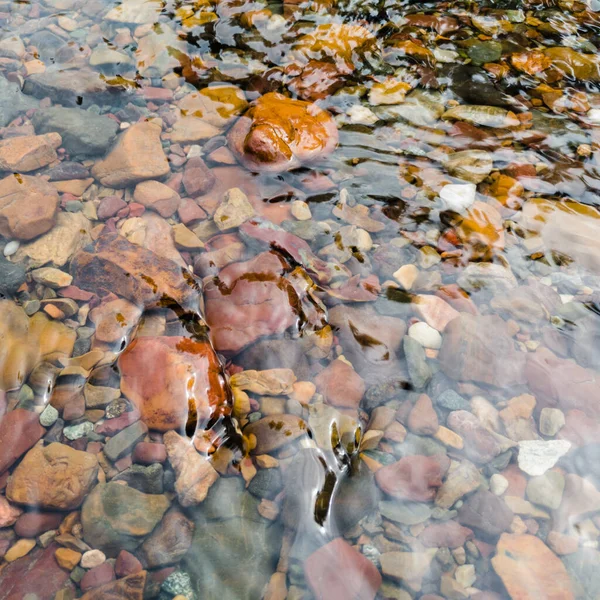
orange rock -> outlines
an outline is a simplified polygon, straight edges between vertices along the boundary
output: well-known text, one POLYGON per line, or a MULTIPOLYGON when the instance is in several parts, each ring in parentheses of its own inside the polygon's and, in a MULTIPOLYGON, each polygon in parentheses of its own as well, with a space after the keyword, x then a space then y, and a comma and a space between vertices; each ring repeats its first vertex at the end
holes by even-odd
POLYGON ((467 211, 467 215, 459 221, 456 230, 458 236, 464 244, 470 247, 472 257, 485 257, 496 251, 504 249, 504 240, 503 221, 501 216, 495 208, 488 204, 481 202, 475 202, 467 211))
POLYGON ((40 178, 14 174, 0 180, 0 235, 9 238, 14 238, 22 240, 30 240, 50 230, 55 222, 59 199, 55 188, 45 180, 40 178))
POLYGON ((305 163, 314 161, 333 152, 338 142, 338 133, 336 124, 331 115, 314 104, 298 100, 291 100, 278 93, 268 93, 253 103, 245 114, 239 118, 228 134, 229 147, 239 161, 247 168, 255 171, 280 172, 296 168, 305 163))
POLYGON ((180 197, 178 193, 166 185, 156 181, 144 181, 137 185, 134 192, 134 200, 152 210, 158 212, 161 216, 166 218, 172 216, 178 208, 180 203, 180 197))
POLYGON ((55 553, 55 557, 58 564, 63 568, 69 571, 73 570, 76 567, 80 560, 82 555, 80 552, 75 551, 68 548, 58 548, 55 553))
POLYGON ((500 538, 497 547, 497 554, 491 561, 494 569, 503 582, 510 597, 516 600, 537 600, 541 598, 545 600, 573 600, 575 597, 573 593, 571 581, 563 563, 539 538, 531 535, 504 534, 500 538))
POLYGON ((96 163, 92 170, 93 176, 104 186, 114 188, 124 188, 141 181, 163 177, 171 171, 162 147, 160 138, 161 130, 160 126, 151 122, 142 122, 131 126, 122 134, 115 145, 106 158, 96 163))
POLYGON ((9 138, 0 142, 0 170, 4 171, 23 172, 28 172, 40 169, 48 165, 57 160, 56 150, 62 143, 62 137, 57 133, 54 132, 38 136, 24 136, 9 138))
POLYGON ((511 58, 511 62, 515 68, 530 75, 535 75, 550 67, 552 63, 552 59, 539 50, 529 50, 524 52, 513 54, 511 58))

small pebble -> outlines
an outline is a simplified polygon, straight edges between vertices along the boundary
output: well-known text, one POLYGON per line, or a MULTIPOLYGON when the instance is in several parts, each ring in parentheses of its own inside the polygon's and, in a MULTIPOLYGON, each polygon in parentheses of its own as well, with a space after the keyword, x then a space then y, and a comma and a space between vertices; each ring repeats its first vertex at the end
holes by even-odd
POLYGON ((48 404, 40 415, 40 424, 45 427, 49 427, 53 425, 57 421, 59 414, 57 410, 52 405, 48 404))
POLYGON ((106 557, 104 553, 100 550, 94 549, 86 552, 81 556, 80 566, 86 569, 91 569, 98 566, 102 564, 106 561, 106 557))
POLYGON ((5 257, 9 257, 15 254, 18 250, 20 246, 20 242, 16 240, 14 240, 10 242, 4 247, 3 253, 5 257))
POLYGON ((438 349, 441 347, 442 341, 442 337, 438 331, 424 322, 417 322, 410 326, 408 333, 409 336, 419 342, 424 348, 438 349))
POLYGON ((503 494, 507 490, 509 483, 507 479, 503 475, 495 473, 490 479, 490 490, 494 495, 499 496, 503 494))

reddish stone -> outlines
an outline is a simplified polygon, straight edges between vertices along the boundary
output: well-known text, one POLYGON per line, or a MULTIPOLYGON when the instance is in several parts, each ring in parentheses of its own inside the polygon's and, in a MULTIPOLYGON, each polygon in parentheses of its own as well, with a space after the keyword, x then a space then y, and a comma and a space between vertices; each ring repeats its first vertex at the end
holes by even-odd
POLYGON ((213 343, 217 351, 233 355, 261 337, 282 333, 289 327, 297 323, 298 316, 296 310, 290 303, 290 298, 297 298, 295 290, 283 279, 287 266, 283 258, 273 252, 266 252, 247 262, 231 264, 223 269, 216 280, 205 282, 205 312, 213 343))
POLYGON ((408 427, 413 433, 421 435, 432 435, 436 433, 439 428, 438 418, 433 406, 431 399, 425 394, 421 394, 410 412, 408 416, 407 423, 408 427))
POLYGON ((129 216, 133 218, 134 217, 139 217, 143 215, 146 209, 147 208, 143 205, 136 202, 131 202, 129 205, 129 216))
POLYGON ((484 536, 495 538, 503 532, 508 530, 514 517, 513 513, 503 500, 486 490, 480 490, 469 496, 458 512, 458 519, 461 524, 477 530, 484 536))
POLYGON ((497 438, 479 422, 476 416, 467 411, 462 410, 451 412, 448 416, 446 426, 462 437, 464 441, 464 451, 467 457, 471 460, 478 463, 487 463, 497 456, 503 451, 503 447, 497 438))
POLYGON ((527 485, 527 479, 517 464, 510 464, 500 473, 508 480, 508 487, 505 493, 508 496, 518 496, 524 499, 527 485))
POLYGON ((123 600, 143 600, 147 574, 145 570, 118 580, 109 582, 102 586, 91 590, 84 594, 80 600, 110 600, 114 599, 123 600))
POLYGON ((450 520, 443 523, 428 525, 419 536, 419 540, 427 547, 448 547, 452 549, 463 546, 466 541, 473 539, 473 530, 462 526, 455 521, 450 520))
POLYGON ((166 461, 167 457, 166 449, 164 444, 144 442, 139 442, 136 446, 133 452, 132 457, 133 462, 139 464, 150 465, 156 463, 162 463, 166 461))
POLYGON ((141 91, 144 98, 149 101, 161 104, 166 102, 170 102, 173 98, 173 91, 169 89, 165 88, 151 87, 144 87, 141 91))
POLYGON ((396 498, 421 502, 426 502, 431 500, 436 496, 437 490, 442 484, 442 479, 449 465, 449 459, 445 456, 429 457, 418 455, 404 457, 397 461, 378 470, 375 476, 378 485, 385 493, 396 498))
POLYGON ((63 588, 69 579, 69 572, 61 568, 56 561, 54 555, 59 546, 53 543, 45 549, 37 547, 24 557, 5 566, 0 572, 0 600, 19 600, 29 597, 35 597, 39 600, 53 600, 58 591, 63 588))
POLYGON ((182 182, 187 195, 193 198, 205 194, 211 190, 215 183, 216 179, 201 157, 192 157, 187 162, 184 169, 182 182))
POLYGON ((2 473, 16 462, 22 455, 36 444, 38 440, 47 432, 39 423, 39 415, 33 412, 18 408, 9 412, 0 418, 0 439, 2 442, 0 456, 0 473, 2 473))
POLYGON ((207 216, 204 210, 193 200, 189 198, 183 198, 178 209, 178 215, 182 223, 187 224, 193 223, 197 221, 205 220, 207 216))
POLYGON ((583 411, 588 416, 596 419, 600 417, 600 403, 596 400, 600 395, 600 376, 596 371, 582 367, 573 361, 557 357, 548 349, 541 347, 534 353, 528 354, 526 370, 527 380, 532 393, 536 396, 537 404, 536 408, 551 407, 560 407, 564 412, 575 409, 583 411))
POLYGON ((116 576, 119 578, 137 573, 143 570, 143 567, 140 561, 132 554, 125 550, 121 550, 116 559, 114 568, 116 576))
POLYGON ((374 600, 382 581, 381 575, 373 563, 355 549, 342 538, 336 538, 310 555, 304 565, 306 579, 317 600, 368 600, 374 600))
POLYGON ((111 291, 141 307, 147 308, 164 307, 166 302, 176 303, 182 309, 197 310, 199 302, 200 284, 189 272, 169 259, 162 257, 147 249, 130 242, 125 238, 117 234, 102 234, 91 249, 85 249, 76 254, 71 263, 71 270, 75 280, 75 284, 89 291, 111 291))
POLYGON ((26 512, 19 517, 14 526, 15 533, 20 537, 25 538, 34 538, 47 531, 57 529, 61 523, 65 515, 61 513, 44 512, 40 513, 36 512, 26 512))
POLYGON ((364 394, 365 390, 365 383, 352 367, 340 359, 336 359, 330 363, 328 367, 319 374, 315 379, 315 383, 319 392, 323 395, 327 403, 336 406, 357 409, 364 394))
POLYGON ((97 209, 97 215, 100 220, 105 220, 116 215, 121 210, 127 207, 127 202, 116 196, 107 196, 102 199, 97 209))
POLYGON ((133 402, 140 412, 142 419, 150 429, 155 429, 159 431, 178 430, 186 426, 190 410, 195 411, 198 422, 206 423, 218 410, 225 407, 227 400, 220 364, 213 349, 208 343, 195 341, 185 337, 140 337, 130 344, 120 357, 118 362, 121 373, 121 392, 133 402), (147 365, 155 365, 149 372, 147 365), (190 407, 190 398, 196 403, 190 407))
POLYGON ((514 535, 505 533, 501 537, 497 547, 497 554, 491 561, 493 567, 505 586, 509 596, 513 599, 526 600, 542 599, 549 600, 572 600, 576 597, 573 592, 571 580, 564 564, 539 538, 529 535, 514 535))
POLYGON ((87 571, 80 582, 80 587, 83 592, 87 591, 91 589, 99 587, 115 580, 115 572, 111 563, 107 561, 87 571))
POLYGON ((123 413, 120 416, 113 419, 108 419, 102 423, 96 426, 95 430, 99 435, 112 436, 140 419, 140 413, 137 409, 132 411, 123 413))

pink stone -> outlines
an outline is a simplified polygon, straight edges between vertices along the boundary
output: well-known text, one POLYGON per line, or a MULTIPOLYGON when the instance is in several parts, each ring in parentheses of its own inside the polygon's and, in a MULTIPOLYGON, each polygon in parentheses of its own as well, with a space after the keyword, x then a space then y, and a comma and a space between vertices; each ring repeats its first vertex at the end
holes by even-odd
POLYGON ((117 214, 121 210, 127 206, 126 202, 116 196, 108 196, 102 199, 97 209, 97 215, 100 220, 104 220, 113 216, 117 214))
POLYGON ((83 290, 75 286, 71 285, 57 290, 57 294, 61 297, 68 298, 85 302, 89 302, 95 295, 94 293, 83 290))
POLYGON ((143 567, 140 561, 132 554, 125 550, 121 550, 117 557, 114 568, 116 576, 119 578, 137 573, 143 570, 143 567))
POLYGON ((414 298, 413 305, 415 311, 428 325, 441 332, 443 331, 449 322, 459 316, 459 313, 446 302, 437 296, 429 295, 418 295, 414 298))
POLYGON ((15 506, 11 505, 8 501, 4 496, 0 496, 0 528, 3 528, 12 526, 22 513, 22 510, 15 506))
POLYGON ((115 572, 110 562, 105 562, 100 565, 89 570, 83 577, 80 582, 80 587, 83 592, 91 589, 99 587, 114 580, 115 580, 115 572))
POLYGON ((63 513, 43 512, 28 512, 21 515, 15 524, 14 530, 19 537, 28 538, 34 538, 43 533, 50 530, 57 529, 61 523, 65 515, 63 513))
POLYGON ((193 198, 206 193, 210 191, 215 183, 215 177, 200 157, 191 157, 185 165, 183 179, 183 186, 189 196, 193 198))
POLYGON ((444 455, 429 457, 417 455, 403 457, 398 461, 378 470, 375 476, 377 484, 387 494, 395 498, 423 502, 431 501, 435 496, 438 489, 442 484, 442 479, 449 466, 449 459, 444 455))
POLYGON ((101 435, 112 436, 133 423, 140 419, 140 414, 138 410, 134 409, 133 411, 127 412, 120 415, 120 416, 113 419, 108 419, 99 425, 96 426, 96 433, 101 435))
POLYGON ((173 91, 169 89, 165 88, 151 87, 142 88, 142 94, 145 99, 152 102, 159 103, 170 102, 173 98, 173 91))
POLYGON ((190 198, 183 198, 178 209, 178 215, 182 223, 187 224, 206 219, 207 216, 204 210, 190 198))
POLYGON ((473 530, 462 526, 455 521, 450 520, 443 523, 435 523, 426 527, 419 536, 419 540, 427 547, 448 547, 452 549, 463 546, 466 541, 473 539, 473 530))
POLYGON ((373 563, 355 549, 342 538, 336 538, 310 555, 305 562, 304 568, 307 581, 317 600, 374 600, 382 581, 381 575, 373 563))
POLYGON ((412 432, 421 435, 432 435, 436 433, 439 427, 438 417, 433 407, 431 399, 425 394, 421 394, 412 408, 407 420, 407 425, 412 432))
POLYGON ((134 463, 148 465, 156 463, 162 463, 166 461, 167 457, 166 449, 164 444, 144 442, 139 442, 134 449, 132 457, 134 463))
POLYGON ((145 208, 146 207, 141 204, 134 202, 133 202, 129 204, 129 216, 132 217, 140 217, 145 212, 145 208))
POLYGON ((365 392, 365 383, 352 367, 340 359, 336 359, 314 379, 318 390, 324 397, 327 403, 336 406, 357 409, 365 392))

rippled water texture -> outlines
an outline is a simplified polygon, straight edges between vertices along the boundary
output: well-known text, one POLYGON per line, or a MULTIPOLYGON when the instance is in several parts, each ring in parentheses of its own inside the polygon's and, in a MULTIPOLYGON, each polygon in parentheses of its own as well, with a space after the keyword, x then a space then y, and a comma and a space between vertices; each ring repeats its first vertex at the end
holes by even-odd
POLYGON ((597 600, 600 596, 600 4, 597 0, 458 1, 422 3, 394 0, 245 1, 75 0, 0 2, 0 600, 504 600, 597 600))

